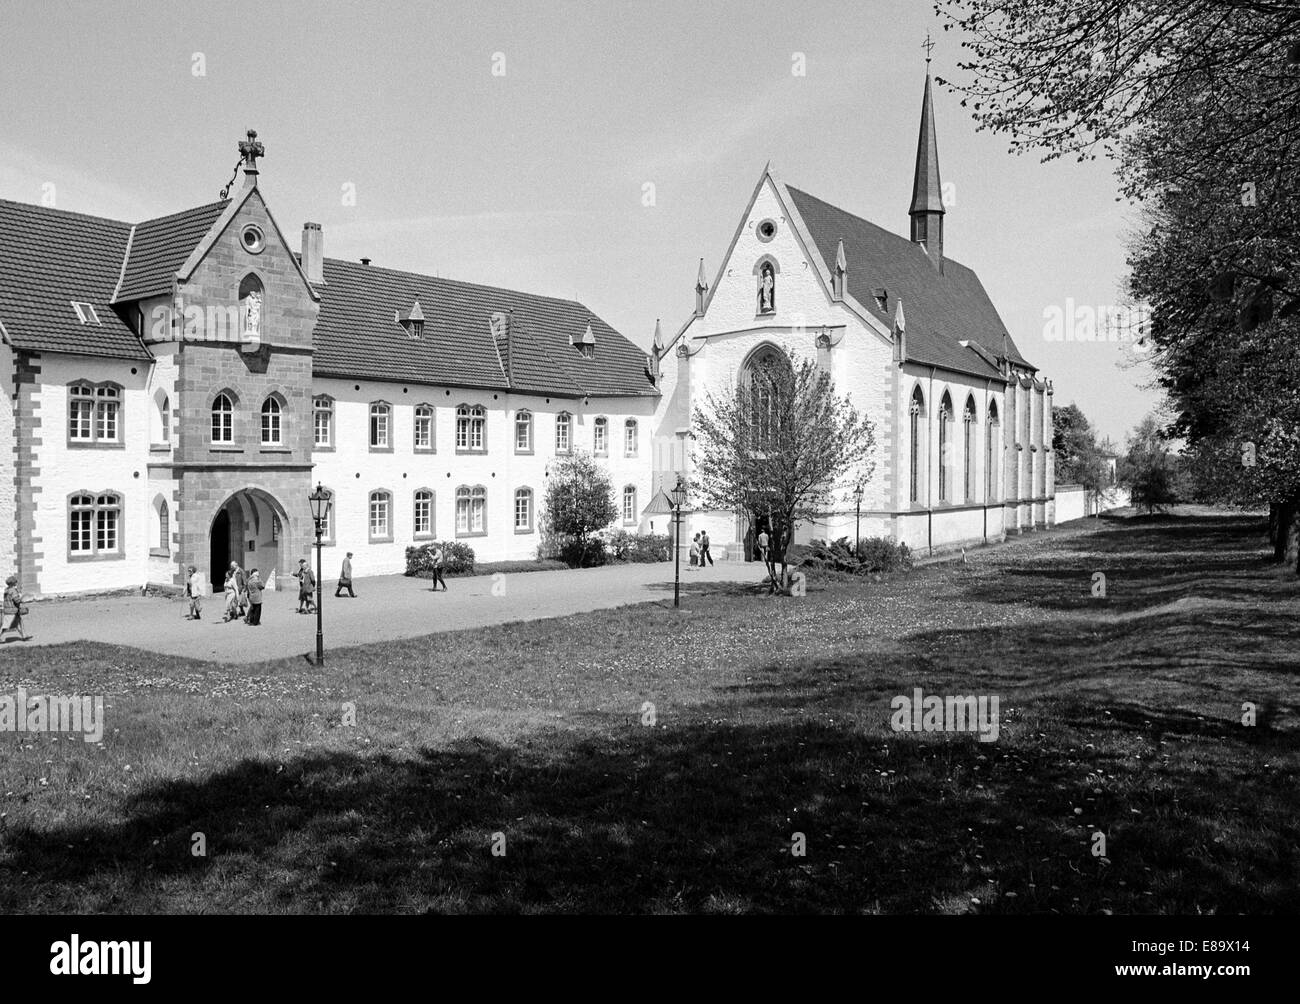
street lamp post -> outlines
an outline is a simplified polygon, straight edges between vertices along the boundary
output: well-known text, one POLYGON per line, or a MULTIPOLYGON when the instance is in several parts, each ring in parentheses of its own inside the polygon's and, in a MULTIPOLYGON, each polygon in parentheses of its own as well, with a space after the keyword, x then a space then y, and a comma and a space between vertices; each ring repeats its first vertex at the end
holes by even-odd
POLYGON ((864 493, 863 485, 859 482, 855 487, 854 491, 856 519, 855 540, 855 553, 860 547, 860 522, 861 504, 864 493))
POLYGON ((686 495, 686 487, 682 477, 679 473, 676 484, 671 493, 674 505, 675 523, 676 521, 674 548, 675 572, 674 595, 674 608, 680 608, 680 552, 681 520, 682 510, 686 495))
POLYGON ((308 496, 315 528, 317 558, 316 583, 316 609, 317 619, 316 642, 316 665, 323 665, 324 658, 323 649, 322 596, 322 540, 324 524, 328 518, 332 502, 332 491, 323 488, 319 482, 314 492, 308 496))

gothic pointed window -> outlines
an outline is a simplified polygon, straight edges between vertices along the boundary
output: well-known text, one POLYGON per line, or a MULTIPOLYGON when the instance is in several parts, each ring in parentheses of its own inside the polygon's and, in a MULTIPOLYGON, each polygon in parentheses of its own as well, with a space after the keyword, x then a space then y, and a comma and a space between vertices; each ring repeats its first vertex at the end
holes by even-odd
POLYGON ((963 462, 964 496, 966 502, 974 502, 976 493, 976 434, 975 407, 973 398, 969 397, 963 412, 963 462))
POLYGON ((772 346, 764 346, 751 356, 744 367, 742 383, 745 393, 745 406, 749 413, 752 436, 751 444, 753 449, 766 453, 778 448, 782 423, 781 410, 783 403, 793 392, 793 372, 789 359, 784 353, 772 346))
POLYGON ((233 424, 234 402, 233 395, 224 392, 217 395, 213 402, 211 410, 211 442, 219 444, 228 444, 233 442, 233 424))
POLYGON ((986 426, 986 501, 996 501, 999 497, 999 477, 1001 462, 1001 438, 999 418, 996 403, 990 402, 986 426))
POLYGON ((939 483, 938 502, 948 502, 952 493, 952 462, 953 446, 951 440, 951 428, 953 417, 953 410, 950 396, 945 392, 940 405, 938 417, 939 425, 939 483))
POLYGON ((921 473, 925 404, 920 387, 916 387, 913 392, 909 407, 909 461, 910 475, 909 502, 914 503, 920 502, 921 486, 921 473))

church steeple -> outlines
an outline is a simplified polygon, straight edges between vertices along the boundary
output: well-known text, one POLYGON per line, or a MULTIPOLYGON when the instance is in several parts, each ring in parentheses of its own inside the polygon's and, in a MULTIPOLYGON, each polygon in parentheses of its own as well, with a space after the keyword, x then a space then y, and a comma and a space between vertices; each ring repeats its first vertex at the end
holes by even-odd
POLYGON ((943 271, 943 230, 944 210, 939 170, 928 54, 927 67, 916 161, 913 192, 909 214, 911 218, 911 241, 924 245, 939 271, 943 271))

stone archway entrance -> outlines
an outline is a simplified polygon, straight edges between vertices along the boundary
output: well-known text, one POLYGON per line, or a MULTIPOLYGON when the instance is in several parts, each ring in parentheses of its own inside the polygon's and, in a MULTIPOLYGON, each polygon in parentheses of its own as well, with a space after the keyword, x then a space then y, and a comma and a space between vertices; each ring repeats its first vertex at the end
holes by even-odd
POLYGON ((261 489, 249 488, 236 492, 218 507, 209 532, 211 561, 210 574, 215 595, 223 590, 225 573, 232 561, 239 563, 246 572, 258 569, 265 584, 275 581, 277 588, 284 588, 283 579, 288 573, 289 549, 286 534, 288 519, 285 509, 273 495, 261 489))

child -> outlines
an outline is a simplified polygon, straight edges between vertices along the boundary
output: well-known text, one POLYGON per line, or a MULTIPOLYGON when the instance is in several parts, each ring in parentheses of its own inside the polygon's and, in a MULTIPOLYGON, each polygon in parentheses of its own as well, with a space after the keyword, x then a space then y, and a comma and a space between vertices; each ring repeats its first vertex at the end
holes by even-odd
POLYGON ((202 596, 204 586, 202 578, 194 565, 190 565, 188 569, 190 574, 187 581, 186 592, 190 599, 190 612, 187 619, 201 620, 202 596))
POLYGON ((20 640, 24 641, 28 640, 23 621, 23 616, 27 611, 22 604, 22 598, 18 586, 18 579, 16 575, 9 575, 6 580, 6 588, 3 595, 3 612, 0 616, 0 632, 16 630, 20 632, 20 640), (13 617, 8 627, 4 627, 4 619, 7 615, 13 617))
POLYGON ((700 562, 700 535, 697 533, 692 540, 689 555, 691 567, 697 567, 700 562))

